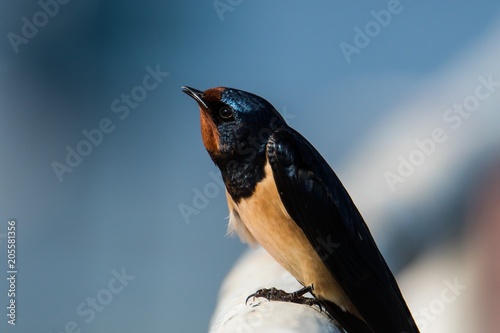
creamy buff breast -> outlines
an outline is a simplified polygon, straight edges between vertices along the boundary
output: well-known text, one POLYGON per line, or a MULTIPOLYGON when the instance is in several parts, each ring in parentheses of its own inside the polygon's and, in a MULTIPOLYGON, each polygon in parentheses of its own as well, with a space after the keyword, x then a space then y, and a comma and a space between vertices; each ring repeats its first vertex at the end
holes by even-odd
POLYGON ((254 245, 260 244, 276 260, 286 269, 304 286, 313 285, 315 296, 334 302, 341 308, 361 318, 359 313, 346 296, 335 279, 328 270, 302 231, 288 214, 282 203, 274 181, 271 166, 266 162, 264 179, 257 184, 253 195, 249 198, 242 199, 237 205, 226 190, 230 217, 228 232, 237 234, 242 241, 254 245))

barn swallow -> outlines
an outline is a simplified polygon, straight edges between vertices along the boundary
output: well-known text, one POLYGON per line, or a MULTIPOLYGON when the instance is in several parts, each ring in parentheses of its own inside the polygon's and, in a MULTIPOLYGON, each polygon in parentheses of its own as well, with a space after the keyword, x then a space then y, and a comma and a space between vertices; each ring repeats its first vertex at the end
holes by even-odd
POLYGON ((274 288, 260 290, 248 297, 264 297, 274 300, 313 304, 317 301, 344 330, 351 333, 367 332, 384 333, 414 333, 419 332, 393 275, 377 247, 367 226, 348 193, 330 166, 314 147, 299 133, 287 125, 286 121, 268 101, 254 94, 232 88, 220 87, 201 91, 188 87, 181 87, 184 92, 196 100, 200 109, 201 133, 204 145, 211 158, 220 170, 225 185, 229 212, 229 232, 237 234, 242 241, 254 245, 260 245, 305 287, 291 294, 274 288), (314 296, 315 302, 303 296, 308 292, 314 296))

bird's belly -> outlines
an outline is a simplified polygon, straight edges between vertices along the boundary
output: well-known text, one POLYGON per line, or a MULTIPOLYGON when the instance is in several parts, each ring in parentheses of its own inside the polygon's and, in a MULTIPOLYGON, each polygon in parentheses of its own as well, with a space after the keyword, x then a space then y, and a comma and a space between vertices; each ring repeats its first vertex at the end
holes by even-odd
POLYGON ((320 298, 332 301, 345 310, 349 310, 352 314, 358 314, 332 275, 325 266, 301 229, 288 214, 282 203, 273 179, 271 167, 267 165, 265 178, 257 184, 254 194, 250 198, 242 199, 237 205, 228 194, 228 202, 230 213, 230 228, 238 234, 243 241, 260 244, 276 260, 296 278, 299 282, 305 286, 313 285, 315 295, 320 298))

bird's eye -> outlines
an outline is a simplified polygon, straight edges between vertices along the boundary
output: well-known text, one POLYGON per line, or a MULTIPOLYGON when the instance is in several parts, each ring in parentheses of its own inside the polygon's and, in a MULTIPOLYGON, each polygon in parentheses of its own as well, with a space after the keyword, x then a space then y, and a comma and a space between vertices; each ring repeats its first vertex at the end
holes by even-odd
POLYGON ((222 107, 219 111, 220 117, 227 120, 232 118, 233 116, 233 112, 231 108, 227 107, 222 107))

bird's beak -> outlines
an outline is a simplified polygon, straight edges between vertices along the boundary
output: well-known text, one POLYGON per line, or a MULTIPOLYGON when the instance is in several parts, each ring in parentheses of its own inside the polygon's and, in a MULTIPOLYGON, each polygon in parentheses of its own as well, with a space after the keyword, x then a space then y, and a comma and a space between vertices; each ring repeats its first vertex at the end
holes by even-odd
POLYGON ((203 92, 196 89, 185 86, 182 86, 182 91, 193 98, 194 99, 195 99, 198 104, 205 109, 208 109, 208 107, 202 97, 203 96, 203 92))

